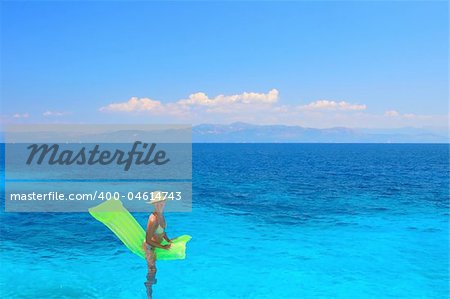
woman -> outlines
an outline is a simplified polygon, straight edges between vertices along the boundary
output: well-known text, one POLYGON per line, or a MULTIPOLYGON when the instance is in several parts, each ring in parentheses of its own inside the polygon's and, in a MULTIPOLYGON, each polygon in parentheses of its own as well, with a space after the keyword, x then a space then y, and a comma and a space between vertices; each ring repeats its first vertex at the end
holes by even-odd
POLYGON ((148 272, 145 284, 147 291, 148 298, 152 298, 152 285, 156 283, 155 274, 156 276, 156 265, 155 267, 156 256, 154 250, 156 248, 160 248, 169 250, 172 242, 165 233, 166 225, 165 219, 163 214, 163 210, 165 205, 165 199, 162 193, 158 191, 159 192, 152 192, 152 199, 149 203, 154 205, 154 212, 151 213, 148 219, 145 242, 143 242, 143 248, 145 252, 147 263, 148 272), (165 240, 170 243, 166 245, 161 245, 162 240, 165 240))

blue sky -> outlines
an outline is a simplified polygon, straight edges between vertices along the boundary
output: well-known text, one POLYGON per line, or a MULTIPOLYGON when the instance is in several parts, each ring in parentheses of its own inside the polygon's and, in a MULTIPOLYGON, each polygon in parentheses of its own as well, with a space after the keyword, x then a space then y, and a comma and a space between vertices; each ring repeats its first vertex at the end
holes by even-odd
POLYGON ((445 126, 448 118, 448 4, 444 2, 175 2, 24 2, 2 2, 1 66, 2 121, 34 123, 61 122, 94 123, 135 123, 158 122, 189 123, 245 121, 255 123, 295 124, 313 127, 347 126, 360 127, 445 126))

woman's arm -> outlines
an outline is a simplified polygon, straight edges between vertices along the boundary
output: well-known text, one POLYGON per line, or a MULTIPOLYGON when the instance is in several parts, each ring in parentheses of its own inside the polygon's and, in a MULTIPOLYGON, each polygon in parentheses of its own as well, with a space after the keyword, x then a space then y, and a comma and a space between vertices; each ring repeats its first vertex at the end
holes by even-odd
POLYGON ((152 246, 153 247, 157 247, 163 249, 168 249, 170 248, 170 244, 166 245, 162 245, 157 242, 154 242, 156 241, 146 239, 146 242, 147 244, 152 246))
POLYGON ((165 232, 163 237, 167 242, 172 243, 172 240, 168 237, 166 233, 165 232))

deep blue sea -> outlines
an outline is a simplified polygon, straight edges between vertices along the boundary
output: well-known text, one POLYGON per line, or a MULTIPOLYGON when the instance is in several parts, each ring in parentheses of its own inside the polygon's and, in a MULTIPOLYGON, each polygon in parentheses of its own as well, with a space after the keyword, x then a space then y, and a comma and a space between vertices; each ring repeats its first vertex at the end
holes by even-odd
MULTIPOLYGON (((157 283, 153 288, 153 298, 449 298, 449 145, 426 144, 193 144, 193 207, 191 213, 166 213, 169 237, 189 233, 193 238, 188 245, 187 259, 180 261, 162 261, 157 263, 157 283)), ((6 213, 1 209, 1 245, 0 298, 147 298, 144 284, 146 273, 145 262, 129 252, 109 230, 86 213, 6 213)), ((135 216, 143 226, 148 215, 136 212, 135 216)))

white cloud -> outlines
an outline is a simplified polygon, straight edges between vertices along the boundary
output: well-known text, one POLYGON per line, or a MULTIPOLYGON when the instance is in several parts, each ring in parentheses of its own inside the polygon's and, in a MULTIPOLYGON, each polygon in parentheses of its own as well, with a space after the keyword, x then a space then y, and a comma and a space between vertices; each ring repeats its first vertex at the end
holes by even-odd
POLYGON ((12 117, 17 119, 20 118, 29 118, 30 114, 29 116, 29 113, 25 113, 19 114, 21 113, 17 113, 12 116, 12 117))
POLYGON ((139 113, 140 117, 151 117, 151 121, 157 122, 184 123, 198 124, 203 123, 230 123, 238 121, 260 124, 282 124, 321 128, 338 126, 351 127, 381 128, 411 126, 447 126, 448 115, 432 115, 402 114, 395 110, 389 110, 381 114, 369 113, 365 104, 351 103, 346 101, 324 100, 313 101, 302 105, 283 104, 279 103, 279 93, 277 89, 272 89, 266 93, 256 92, 247 92, 231 95, 219 95, 212 97, 203 92, 194 93, 185 98, 174 102, 164 103, 148 98, 140 98, 134 97, 125 102, 112 103, 98 109, 103 112, 139 113))
POLYGON ((385 111, 384 115, 390 117, 397 117, 401 114, 398 111, 394 110, 387 110, 389 111, 385 111))
POLYGON ((149 98, 143 98, 131 97, 127 102, 119 103, 113 103, 106 106, 100 108, 100 111, 115 111, 120 112, 120 111, 124 112, 143 111, 158 111, 164 108, 160 101, 156 101, 149 98))
POLYGON ((245 92, 241 94, 232 95, 228 96, 224 95, 219 95, 213 98, 209 98, 205 93, 201 92, 195 93, 190 95, 188 99, 183 99, 178 101, 177 103, 183 105, 193 105, 210 106, 229 105, 241 103, 244 104, 272 104, 278 102, 279 91, 276 89, 271 89, 267 94, 263 93, 245 92))
POLYGON ((185 119, 202 118, 204 114, 228 114, 249 109, 258 109, 270 106, 277 102, 279 94, 278 90, 272 89, 267 93, 245 92, 240 94, 230 95, 220 95, 210 98, 207 94, 200 92, 191 94, 187 99, 181 99, 175 102, 167 103, 162 103, 159 101, 148 98, 143 98, 131 97, 128 101, 119 103, 114 103, 101 107, 98 111, 105 112, 146 112, 150 114, 160 116, 165 115, 176 116, 185 119))
POLYGON ((46 111, 42 114, 45 117, 58 117, 63 116, 69 113, 65 112, 51 111, 48 110, 46 111))
POLYGON ((419 118, 424 117, 422 114, 422 116, 411 113, 407 113, 403 114, 399 112, 396 110, 387 110, 389 111, 385 111, 384 115, 388 117, 409 118, 407 119, 419 118))
POLYGON ((312 102, 306 105, 303 105, 298 107, 299 109, 310 110, 334 110, 351 111, 355 111, 366 110, 368 106, 364 105, 356 104, 351 104, 345 101, 335 102, 337 101, 327 100, 317 100, 319 101, 312 102))
POLYGON ((412 113, 409 113, 401 115, 405 118, 415 118, 419 116, 417 115, 412 113))
POLYGON ((132 97, 127 102, 117 103, 113 103, 98 109, 103 112, 107 111, 126 112, 140 112, 142 111, 175 114, 183 111, 187 112, 190 108, 201 107, 208 108, 208 111, 223 112, 225 107, 240 105, 261 105, 277 103, 279 92, 275 88, 266 93, 245 92, 241 94, 232 95, 228 96, 224 95, 219 95, 213 98, 209 98, 205 93, 201 92, 192 94, 186 99, 177 100, 177 102, 164 104, 159 101, 148 98, 142 98, 132 97))

